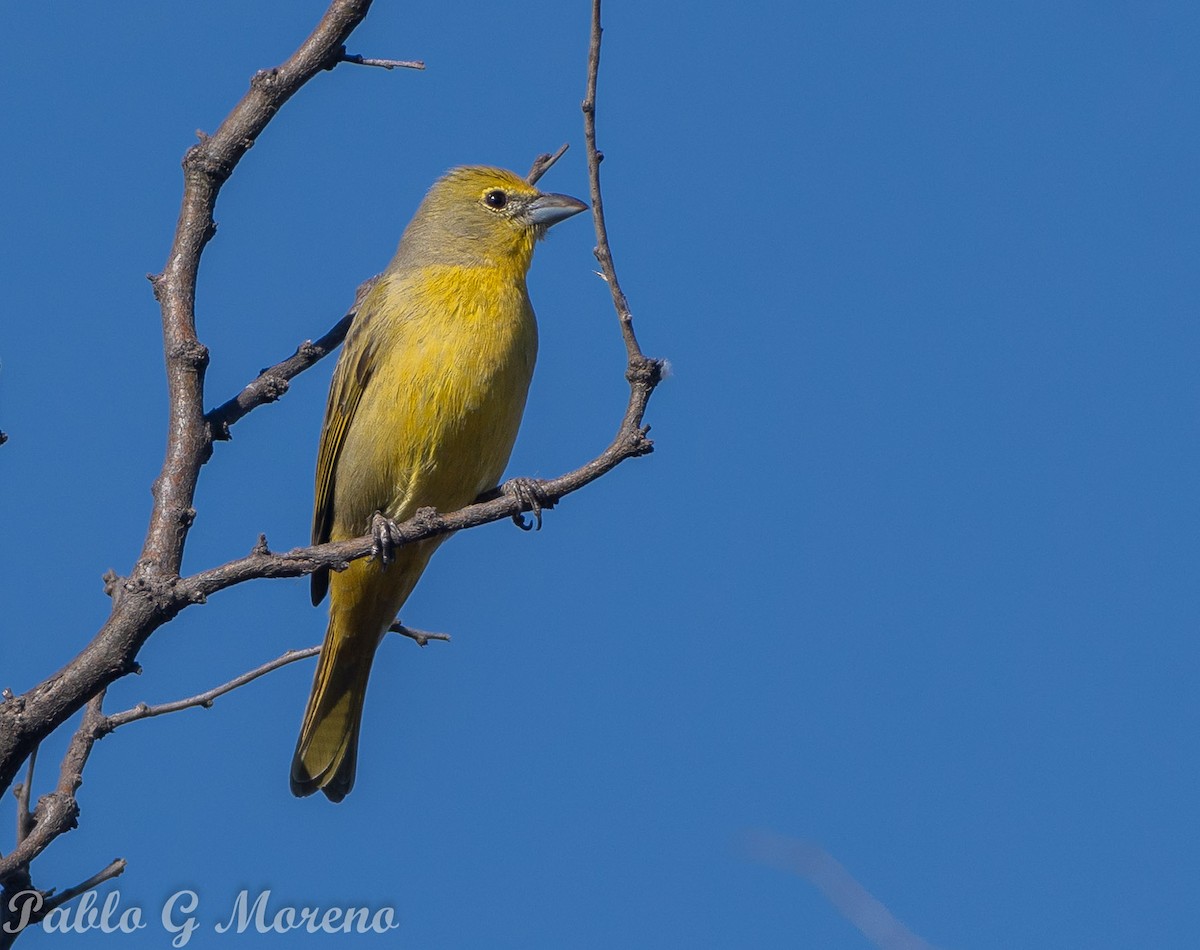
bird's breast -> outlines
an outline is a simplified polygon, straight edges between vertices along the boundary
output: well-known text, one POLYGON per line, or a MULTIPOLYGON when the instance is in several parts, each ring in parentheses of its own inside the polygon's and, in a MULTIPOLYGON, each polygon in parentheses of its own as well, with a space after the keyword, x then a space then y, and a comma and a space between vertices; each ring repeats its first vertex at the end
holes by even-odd
POLYGON ((523 279, 512 279, 493 268, 440 267, 389 279, 383 297, 363 330, 372 335, 373 366, 339 466, 335 510, 357 524, 378 508, 401 520, 425 505, 445 511, 457 509, 498 483, 509 458, 523 411, 537 351, 536 324, 523 279))

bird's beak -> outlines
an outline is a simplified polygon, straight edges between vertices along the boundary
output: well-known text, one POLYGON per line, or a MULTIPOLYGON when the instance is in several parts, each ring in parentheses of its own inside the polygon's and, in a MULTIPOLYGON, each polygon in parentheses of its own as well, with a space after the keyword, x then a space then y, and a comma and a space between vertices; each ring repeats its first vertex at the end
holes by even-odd
POLYGON ((588 209, 587 204, 567 195, 550 193, 538 195, 528 206, 528 217, 532 224, 540 228, 546 228, 588 209))

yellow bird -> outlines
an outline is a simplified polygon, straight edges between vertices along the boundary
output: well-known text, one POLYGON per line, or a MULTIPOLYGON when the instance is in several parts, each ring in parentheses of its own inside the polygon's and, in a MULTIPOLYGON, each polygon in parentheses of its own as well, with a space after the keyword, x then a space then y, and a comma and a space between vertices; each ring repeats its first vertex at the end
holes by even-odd
POLYGON ((352 788, 365 691, 375 651, 444 536, 401 547, 388 564, 387 518, 399 523, 427 505, 443 512, 456 510, 497 485, 515 442, 536 357, 537 327, 525 284, 535 244, 551 225, 585 210, 587 205, 569 196, 543 193, 512 172, 490 167, 460 167, 449 172, 431 187, 404 233, 395 256, 362 305, 346 339, 331 382, 318 456, 312 538, 314 544, 376 534, 379 559, 357 559, 343 572, 318 571, 311 576, 313 605, 330 592, 330 618, 291 769, 291 789, 299 797, 321 790, 331 801, 341 801, 352 788))

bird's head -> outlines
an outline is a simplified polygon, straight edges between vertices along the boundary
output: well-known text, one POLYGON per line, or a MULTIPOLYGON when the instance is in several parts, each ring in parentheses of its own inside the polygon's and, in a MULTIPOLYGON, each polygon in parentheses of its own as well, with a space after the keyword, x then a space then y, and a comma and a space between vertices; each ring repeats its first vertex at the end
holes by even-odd
POLYGON ((531 261, 534 243, 554 224, 587 209, 587 204, 569 196, 542 192, 513 172, 493 167, 467 166, 451 170, 431 187, 403 235, 393 266, 403 268, 440 264, 470 266, 497 266, 515 268, 523 278, 531 261))

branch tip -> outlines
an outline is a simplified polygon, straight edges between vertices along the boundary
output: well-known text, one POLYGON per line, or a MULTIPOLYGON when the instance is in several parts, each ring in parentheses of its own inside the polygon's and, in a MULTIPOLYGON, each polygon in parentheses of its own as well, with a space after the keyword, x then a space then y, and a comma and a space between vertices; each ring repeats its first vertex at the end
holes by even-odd
POLYGON ((435 640, 449 642, 451 638, 450 634, 417 630, 406 626, 397 619, 388 627, 388 632, 393 632, 412 639, 419 646, 423 648, 431 641, 435 640))
POLYGON ((526 178, 529 184, 534 185, 563 156, 569 147, 569 143, 564 143, 555 153, 542 153, 536 157, 526 178))

